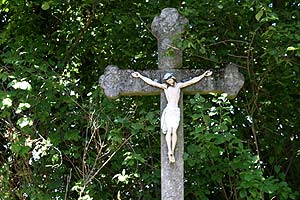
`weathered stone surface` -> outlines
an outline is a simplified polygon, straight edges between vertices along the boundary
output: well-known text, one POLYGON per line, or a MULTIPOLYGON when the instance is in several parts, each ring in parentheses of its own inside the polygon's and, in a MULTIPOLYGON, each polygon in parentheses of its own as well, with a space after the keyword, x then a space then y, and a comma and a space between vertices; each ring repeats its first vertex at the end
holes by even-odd
MULTIPOLYGON (((134 70, 127 70, 119 69, 118 67, 110 65, 106 69, 104 73, 99 80, 100 85, 103 89, 106 95, 111 98, 116 98, 120 96, 154 95, 158 95, 161 91, 160 89, 150 86, 145 83, 141 80, 132 77, 131 74, 134 70)), ((225 69, 221 69, 217 71, 213 71, 213 75, 210 77, 206 77, 198 83, 194 85, 187 87, 182 91, 186 94, 196 94, 194 93, 206 94, 212 92, 223 93, 227 93, 229 98, 233 98, 236 96, 243 85, 244 81, 243 75, 239 72, 237 67, 231 64, 227 65, 225 69)), ((169 70, 148 70, 140 71, 140 73, 148 77, 161 83, 162 82, 162 78, 166 72, 171 72, 175 74, 175 76, 179 82, 188 80, 198 75, 202 74, 205 70, 197 69, 187 69, 183 70, 175 69, 171 69, 169 70)))
MULTIPOLYGON (((179 14, 177 10, 173 8, 167 8, 162 10, 161 14, 153 19, 152 26, 151 26, 153 35, 156 36, 158 43, 158 68, 164 70, 159 72, 155 77, 161 81, 162 78, 166 72, 171 72, 170 69, 180 68, 182 65, 182 51, 178 45, 181 39, 181 34, 184 32, 186 24, 188 24, 188 20, 179 14)), ((183 178, 184 174, 183 163, 184 141, 183 132, 182 111, 181 112, 181 121, 177 131, 177 141, 175 151, 175 163, 170 164, 168 157, 166 139, 164 134, 161 134, 161 200, 184 200, 184 183, 183 178)), ((164 92, 161 92, 161 111, 163 111, 166 106, 167 101, 164 92)), ((179 103, 179 107, 182 109, 182 91, 179 103)), ((179 70, 176 74, 178 78, 182 78, 179 70)))
MULTIPOLYGON (((183 119, 183 94, 181 93, 180 100, 178 105, 181 111, 180 116, 180 122, 179 126, 177 130, 177 142, 175 150, 175 157, 176 163, 170 163, 167 154, 167 147, 165 135, 161 133, 161 192, 162 190, 161 199, 164 200, 184 200, 184 162, 183 158, 184 148, 184 142, 183 119)), ((162 91, 161 96, 161 101, 160 106, 161 112, 165 107, 167 102, 164 94, 162 91)))
POLYGON ((185 27, 188 23, 188 21, 185 17, 181 16, 175 8, 166 8, 162 10, 160 15, 155 17, 151 25, 152 33, 157 39, 158 43, 158 65, 159 69, 169 69, 180 68, 182 65, 182 51, 179 47, 178 43, 179 43, 181 39, 181 34, 185 31, 185 27))

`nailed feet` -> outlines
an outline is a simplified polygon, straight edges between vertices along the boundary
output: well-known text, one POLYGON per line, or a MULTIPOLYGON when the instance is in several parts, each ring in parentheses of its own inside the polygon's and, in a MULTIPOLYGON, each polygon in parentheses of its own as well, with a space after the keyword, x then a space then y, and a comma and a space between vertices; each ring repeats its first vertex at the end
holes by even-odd
POLYGON ((173 153, 169 152, 168 154, 169 162, 171 163, 175 163, 175 157, 173 153))

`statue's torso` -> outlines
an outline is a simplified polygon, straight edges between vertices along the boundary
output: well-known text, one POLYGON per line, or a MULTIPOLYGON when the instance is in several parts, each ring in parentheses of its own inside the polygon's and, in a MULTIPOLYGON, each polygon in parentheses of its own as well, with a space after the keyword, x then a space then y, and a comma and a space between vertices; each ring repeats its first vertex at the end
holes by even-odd
POLYGON ((164 90, 168 104, 168 106, 174 107, 178 107, 178 103, 180 98, 180 87, 178 87, 178 84, 175 84, 175 86, 170 86, 165 89, 164 90))

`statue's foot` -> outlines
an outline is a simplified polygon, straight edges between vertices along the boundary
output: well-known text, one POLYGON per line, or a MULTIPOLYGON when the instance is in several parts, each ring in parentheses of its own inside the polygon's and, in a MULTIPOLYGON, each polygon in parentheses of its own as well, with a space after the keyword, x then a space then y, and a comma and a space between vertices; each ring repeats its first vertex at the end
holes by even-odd
POLYGON ((175 163, 175 158, 173 154, 174 153, 168 153, 169 162, 171 163, 175 163))
POLYGON ((175 158, 173 154, 171 157, 171 158, 170 162, 173 163, 175 163, 175 158))

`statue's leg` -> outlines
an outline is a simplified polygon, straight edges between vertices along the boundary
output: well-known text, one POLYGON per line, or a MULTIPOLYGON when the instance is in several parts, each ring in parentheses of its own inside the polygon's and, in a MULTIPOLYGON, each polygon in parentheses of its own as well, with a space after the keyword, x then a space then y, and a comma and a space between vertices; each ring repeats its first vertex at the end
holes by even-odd
POLYGON ((177 142, 177 130, 178 129, 174 128, 172 130, 172 136, 171 140, 172 138, 171 144, 172 158, 172 162, 175 162, 175 155, 174 157, 175 153, 175 149, 177 142))
POLYGON ((166 141, 168 150, 168 154, 169 162, 172 162, 172 155, 173 157, 172 148, 172 131, 170 130, 168 130, 166 134, 166 141))
POLYGON ((172 144, 171 142, 172 146, 171 144, 172 153, 174 154, 177 141, 177 129, 173 128, 172 131, 172 144))

